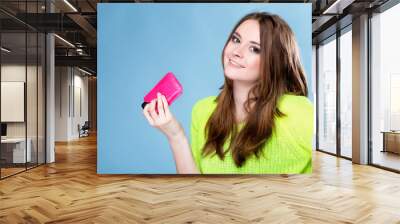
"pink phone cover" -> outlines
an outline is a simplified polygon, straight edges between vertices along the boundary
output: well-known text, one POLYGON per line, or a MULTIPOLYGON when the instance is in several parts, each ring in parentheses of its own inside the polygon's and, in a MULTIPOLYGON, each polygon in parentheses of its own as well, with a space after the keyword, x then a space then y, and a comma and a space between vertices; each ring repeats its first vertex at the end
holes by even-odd
POLYGON ((171 105, 174 100, 179 96, 182 94, 183 90, 182 86, 176 78, 172 72, 168 72, 151 90, 144 98, 144 102, 142 105, 143 109, 146 104, 151 102, 153 99, 157 98, 157 92, 159 92, 165 96, 169 105, 171 105))

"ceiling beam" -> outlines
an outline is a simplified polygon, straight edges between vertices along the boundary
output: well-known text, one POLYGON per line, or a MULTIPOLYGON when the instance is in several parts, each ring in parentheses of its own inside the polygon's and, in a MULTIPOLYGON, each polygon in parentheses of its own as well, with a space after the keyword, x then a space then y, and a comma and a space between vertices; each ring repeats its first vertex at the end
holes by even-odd
POLYGON ((76 66, 87 67, 94 71, 96 71, 97 62, 95 57, 87 56, 55 56, 55 65, 58 66, 76 66))

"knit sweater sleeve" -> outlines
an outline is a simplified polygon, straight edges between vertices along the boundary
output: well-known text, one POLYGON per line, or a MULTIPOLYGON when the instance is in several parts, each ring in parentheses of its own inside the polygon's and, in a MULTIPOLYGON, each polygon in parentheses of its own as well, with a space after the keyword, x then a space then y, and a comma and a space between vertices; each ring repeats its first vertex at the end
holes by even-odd
POLYGON ((279 133, 277 137, 277 141, 281 147, 280 148, 287 152, 287 155, 290 155, 296 163, 292 165, 287 164, 288 172, 311 173, 312 171, 312 142, 314 127, 314 115, 312 102, 308 98, 301 96, 287 96, 283 98, 280 109, 286 116, 280 119, 277 129, 279 133), (303 163, 303 168, 298 167, 303 163))
POLYGON ((197 167, 200 172, 201 173, 202 173, 201 164, 200 165, 201 153, 201 147, 200 143, 201 141, 200 124, 198 104, 200 104, 197 102, 194 106, 192 110, 191 121, 190 131, 191 135, 191 148, 193 157, 197 167))

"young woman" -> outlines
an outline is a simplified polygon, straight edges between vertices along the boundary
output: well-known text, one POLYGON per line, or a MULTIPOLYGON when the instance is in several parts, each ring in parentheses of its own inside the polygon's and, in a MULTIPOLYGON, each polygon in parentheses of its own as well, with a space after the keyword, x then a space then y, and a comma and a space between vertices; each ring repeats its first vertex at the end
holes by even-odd
POLYGON ((191 146, 182 127, 169 110, 165 97, 159 94, 157 99, 146 106, 143 111, 146 118, 151 125, 157 128, 165 134, 172 149, 178 173, 227 173, 232 174, 241 173, 262 174, 277 173, 281 174, 306 173, 311 173, 313 121, 313 107, 307 97, 307 87, 305 75, 300 60, 297 44, 293 33, 287 23, 278 16, 262 12, 248 14, 242 18, 234 28, 225 45, 222 54, 222 61, 225 81, 218 96, 212 96, 199 100, 192 109, 191 137, 191 146))

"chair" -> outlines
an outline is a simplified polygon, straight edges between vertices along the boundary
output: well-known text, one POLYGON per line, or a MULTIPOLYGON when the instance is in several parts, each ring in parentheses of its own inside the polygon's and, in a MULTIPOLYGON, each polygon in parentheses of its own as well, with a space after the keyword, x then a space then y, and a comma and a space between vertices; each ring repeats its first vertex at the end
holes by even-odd
POLYGON ((83 137, 87 137, 89 134, 90 124, 89 126, 89 121, 85 121, 84 125, 82 126, 81 127, 78 123, 78 126, 79 138, 83 137))

